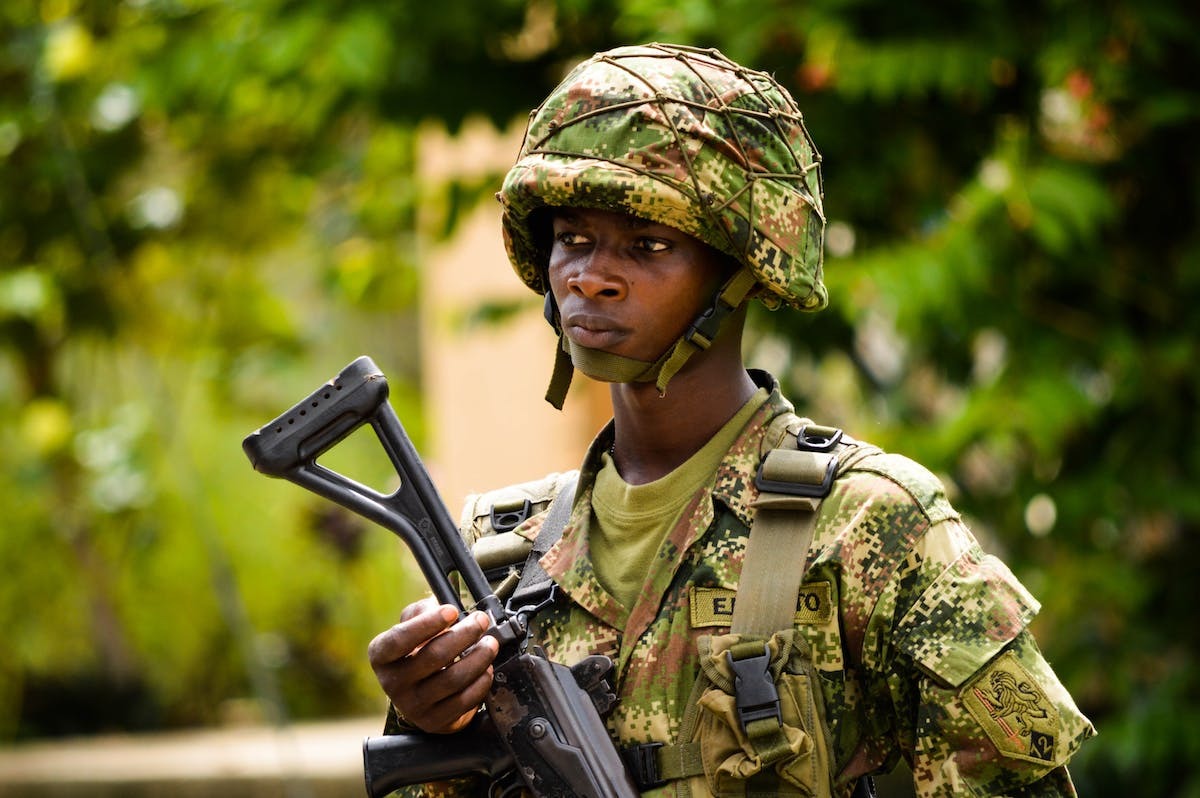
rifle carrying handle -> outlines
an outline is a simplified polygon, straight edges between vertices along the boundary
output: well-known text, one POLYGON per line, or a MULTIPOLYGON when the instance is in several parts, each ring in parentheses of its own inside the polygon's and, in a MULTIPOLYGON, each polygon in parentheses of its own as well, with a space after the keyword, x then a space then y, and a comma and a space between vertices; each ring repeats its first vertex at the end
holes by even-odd
POLYGON ((311 463, 375 415, 387 399, 389 390, 386 378, 370 357, 361 356, 347 366, 336 376, 289 410, 244 439, 243 448, 256 471, 275 477, 283 477, 306 464, 311 463))

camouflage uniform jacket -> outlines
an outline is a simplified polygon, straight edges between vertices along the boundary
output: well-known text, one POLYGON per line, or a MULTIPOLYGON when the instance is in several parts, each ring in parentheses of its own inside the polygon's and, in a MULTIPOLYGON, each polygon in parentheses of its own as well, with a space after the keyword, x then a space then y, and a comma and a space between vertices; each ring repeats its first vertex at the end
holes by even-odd
MULTIPOLYGON (((1064 765, 1069 757, 1094 731, 1047 664, 1026 627, 1040 606, 1002 562, 984 552, 947 500, 938 479, 909 459, 876 451, 839 475, 820 510, 798 606, 796 630, 811 646, 823 696, 837 793, 846 796, 860 774, 891 769, 901 755, 908 760, 919 796, 978 795, 1054 796, 1075 794, 1064 765)), ((541 559, 565 597, 537 617, 536 637, 552 659, 569 665, 596 652, 614 659, 619 701, 607 723, 619 743, 676 743, 698 669, 698 637, 728 632, 729 599, 735 595, 757 492, 753 482, 759 462, 794 416, 771 376, 756 371, 755 380, 772 388, 770 397, 748 423, 723 460, 711 484, 697 493, 660 549, 637 602, 626 611, 595 579, 588 553, 589 498, 602 453, 612 444, 611 426, 596 438, 582 466, 574 511, 560 541, 541 559)), ((464 532, 470 539, 488 533, 487 509, 503 491, 477 497, 464 511, 464 532)), ((709 795, 702 777, 671 782, 647 795, 709 795)), ((516 489, 545 500, 562 480, 554 476, 516 489)), ((545 514, 532 516, 517 532, 533 539, 545 514)), ((428 786, 426 794, 463 794, 447 785, 428 786)))

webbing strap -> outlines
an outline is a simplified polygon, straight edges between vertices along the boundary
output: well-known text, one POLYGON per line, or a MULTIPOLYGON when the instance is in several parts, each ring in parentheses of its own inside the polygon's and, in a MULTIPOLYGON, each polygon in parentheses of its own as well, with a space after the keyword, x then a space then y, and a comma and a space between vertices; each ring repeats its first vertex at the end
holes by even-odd
POLYGON ((704 772, 703 763, 701 757, 701 748, 699 743, 687 743, 678 745, 665 745, 659 749, 657 756, 660 776, 665 782, 693 776, 704 772))
POLYGON ((725 324, 731 313, 739 307, 756 284, 758 279, 749 268, 741 268, 725 284, 711 307, 705 310, 670 352, 658 375, 656 386, 660 394, 665 394, 667 384, 695 353, 703 349, 708 349, 725 324))
POLYGON ((561 410, 564 404, 566 396, 573 378, 574 368, 571 358, 566 350, 564 336, 560 333, 551 379, 545 398, 555 409, 561 410))
POLYGON ((561 537, 570 517, 577 486, 577 474, 572 481, 562 486, 550 505, 549 509, 523 567, 520 580, 507 605, 513 609, 539 603, 552 582, 551 578, 540 565, 540 559, 561 537))
POLYGON ((763 492, 754 504, 755 514, 742 568, 731 623, 731 633, 768 638, 776 632, 793 627, 796 608, 794 601, 786 598, 798 595, 815 526, 820 499, 763 492), (784 552, 795 552, 796 556, 780 556, 784 552))
POLYGON ((738 592, 731 621, 731 633, 768 638, 776 632, 793 627, 795 608, 790 601, 779 601, 780 596, 797 596, 803 578, 821 501, 828 495, 839 466, 838 449, 843 437, 841 430, 808 424, 788 434, 795 442, 793 446, 779 445, 771 449, 764 458, 755 480, 760 493, 751 506, 755 510, 739 580, 738 592), (780 556, 784 552, 795 552, 795 557, 780 556))
POLYGON ((697 743, 688 743, 672 745, 654 742, 642 744, 636 744, 623 747, 621 751, 630 774, 641 791, 656 789, 671 781, 690 778, 704 773, 701 744, 697 743))
MULTIPOLYGON (((801 430, 796 448, 772 448, 763 462, 755 481, 760 493, 752 506, 755 510, 739 580, 730 633, 754 637, 759 641, 794 626, 795 602, 804 574, 820 504, 831 488, 838 463, 831 444, 825 452, 806 444, 801 430)), ((764 711, 742 714, 742 703, 763 702, 762 696, 743 698, 744 685, 734 684, 743 728, 756 755, 767 765, 791 755, 779 712, 777 687, 767 674, 761 674, 775 698, 774 714, 764 711)), ((745 641, 730 649, 731 664, 739 676, 755 667, 767 667, 756 661, 767 657, 761 642, 745 641)))
POLYGON ((782 726, 778 720, 771 718, 764 718, 746 724, 745 731, 757 755, 764 765, 772 764, 793 754, 782 726))
POLYGON ((661 360, 657 362, 644 361, 596 349, 585 347, 564 336, 564 345, 575 368, 597 381, 614 383, 649 382, 655 378, 661 365, 661 360))

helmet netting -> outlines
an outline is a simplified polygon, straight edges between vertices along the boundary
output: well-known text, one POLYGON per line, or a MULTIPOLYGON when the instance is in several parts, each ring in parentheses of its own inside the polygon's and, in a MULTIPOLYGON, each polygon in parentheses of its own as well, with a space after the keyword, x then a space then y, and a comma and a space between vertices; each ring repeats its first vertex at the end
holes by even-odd
POLYGON ((523 280, 535 290, 545 292, 545 256, 528 216, 545 206, 595 207, 626 212, 683 230, 744 263, 767 291, 759 295, 770 304, 785 303, 814 311, 826 303, 821 277, 822 214, 819 158, 794 101, 769 75, 737 65, 714 50, 656 44, 604 52, 576 68, 532 115, 519 160, 507 177, 499 197, 504 205, 505 237, 513 263, 523 280))

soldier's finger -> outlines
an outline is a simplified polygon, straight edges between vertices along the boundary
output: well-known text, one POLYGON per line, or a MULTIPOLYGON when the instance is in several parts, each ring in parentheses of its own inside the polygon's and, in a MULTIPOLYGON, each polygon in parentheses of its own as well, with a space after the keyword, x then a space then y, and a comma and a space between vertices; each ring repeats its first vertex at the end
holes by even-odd
POLYGON ((376 636, 368 646, 368 659, 376 670, 398 661, 411 654, 432 638, 445 630, 458 616, 457 610, 448 604, 419 610, 415 614, 376 636))
POLYGON ((430 714, 431 724, 425 731, 444 733, 457 731, 466 726, 474 716, 487 694, 492 682, 492 669, 488 669, 451 698, 432 708, 430 714))
MULTIPOLYGON (((467 653, 470 648, 480 641, 491 622, 487 615, 480 612, 474 612, 423 644, 405 660, 404 666, 406 678, 416 681, 421 681, 453 664, 467 653)), ((487 657, 489 663, 497 648, 496 640, 490 637, 482 644, 487 657)))
POLYGON ((482 680, 484 694, 491 682, 490 671, 495 654, 494 641, 491 637, 473 647, 452 664, 421 680, 414 683, 414 692, 419 698, 420 703, 431 707, 456 697, 460 698, 456 715, 481 701, 483 696, 479 691, 478 683, 482 680), (465 702, 461 698, 464 691, 475 686, 475 692, 465 698, 465 702))
POLYGON ((427 612, 437 607, 439 605, 433 597, 426 597, 406 606, 402 611, 400 618, 401 622, 409 620, 421 613, 427 612))

